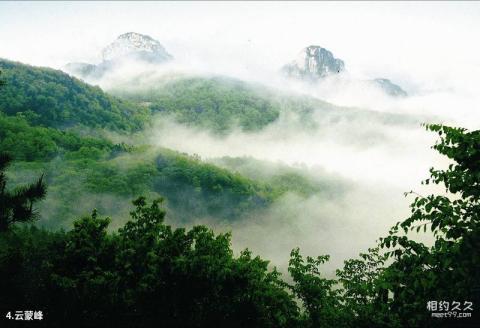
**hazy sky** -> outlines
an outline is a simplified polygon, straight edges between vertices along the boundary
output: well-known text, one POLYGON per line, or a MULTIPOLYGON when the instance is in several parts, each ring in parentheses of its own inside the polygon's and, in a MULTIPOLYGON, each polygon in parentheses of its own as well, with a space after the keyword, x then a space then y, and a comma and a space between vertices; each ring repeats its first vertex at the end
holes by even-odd
POLYGON ((480 45, 474 40, 480 33, 480 3, 439 2, 417 3, 367 2, 363 3, 269 2, 237 2, 233 3, 211 2, 192 3, 146 2, 0 2, 0 57, 41 65, 60 67, 67 61, 98 61, 101 48, 116 38, 119 34, 130 31, 148 34, 157 39, 177 58, 209 65, 230 65, 247 70, 275 69, 296 56, 300 49, 311 44, 319 44, 333 51, 335 55, 345 60, 348 71, 363 76, 374 76, 381 72, 395 78, 408 79, 414 74, 417 80, 433 77, 437 79, 452 78, 451 72, 474 69, 480 70, 480 45))

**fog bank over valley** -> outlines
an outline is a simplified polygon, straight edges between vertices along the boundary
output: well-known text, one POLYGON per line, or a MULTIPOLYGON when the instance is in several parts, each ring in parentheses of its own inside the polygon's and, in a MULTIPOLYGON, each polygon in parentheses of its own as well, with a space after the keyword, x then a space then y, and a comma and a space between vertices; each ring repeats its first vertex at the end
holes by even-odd
MULTIPOLYGON (((59 69, 153 114, 141 131, 130 134, 85 126, 81 133, 106 136, 113 141, 151 149, 121 156, 112 161, 119 167, 133 159, 136 165, 149 162, 156 169, 172 164, 153 152, 169 149, 194 157, 194 165, 210 164, 251 180, 261 198, 263 184, 281 186, 257 202, 269 204, 230 221, 202 215, 187 224, 172 215, 174 225, 206 223, 220 231, 232 231, 235 250, 249 248, 284 268, 291 249, 299 245, 306 254, 331 254, 335 266, 369 247, 395 223, 408 215, 411 198, 405 198, 403 192, 444 192, 434 187, 421 185, 431 167, 444 168, 450 163, 430 148, 438 138, 421 123, 441 123, 475 129, 480 128, 480 95, 477 90, 480 80, 479 46, 458 35, 480 31, 480 22, 466 5, 439 4, 419 6, 405 23, 402 13, 409 12, 411 4, 392 4, 397 10, 386 8, 380 3, 345 11, 344 4, 312 4, 314 11, 303 2, 291 12, 293 3, 280 3, 274 10, 262 3, 238 4, 212 4, 209 12, 197 4, 165 6, 159 3, 116 5, 107 25, 102 22, 112 7, 103 2, 90 17, 90 4, 69 4, 59 21, 76 18, 66 29, 58 30, 48 22, 53 14, 46 7, 38 8, 38 21, 18 26, 30 16, 10 4, 0 5, 12 15, 0 23, 1 57, 59 69), (88 14, 91 29, 78 28, 88 14), (285 67, 289 67, 298 76, 287 75, 285 67), (16 28, 16 33, 9 35, 9 23, 16 28), (125 20, 125 12, 132 14, 125 20)), ((114 196, 100 190, 96 196, 82 195, 85 204, 125 215, 125 208, 113 210, 118 199, 128 199, 126 195, 114 196)), ((197 179, 191 179, 188 191, 179 196, 178 204, 191 202, 188 195, 200 193, 197 179)), ((145 184, 164 187, 161 179, 145 184)), ((44 215, 49 215, 51 204, 48 199, 44 215)), ((167 207, 174 203, 166 194, 167 207)), ((160 188, 148 195, 158 196, 160 188)))

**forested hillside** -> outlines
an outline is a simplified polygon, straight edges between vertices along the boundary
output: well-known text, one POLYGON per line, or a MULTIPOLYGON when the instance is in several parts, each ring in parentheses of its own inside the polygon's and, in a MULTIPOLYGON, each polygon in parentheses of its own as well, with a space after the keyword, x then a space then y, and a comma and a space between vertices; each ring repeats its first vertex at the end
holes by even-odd
POLYGON ((126 1, 0 1, 0 328, 480 328, 480 47, 473 37, 480 34, 480 2, 384 2, 334 3, 318 1, 287 2, 207 1, 126 1))
POLYGON ((2 78, 5 84, 0 95, 0 111, 8 115, 22 114, 31 124, 59 128, 66 128, 79 124, 93 128, 102 127, 117 130, 131 131, 140 129, 148 116, 148 111, 144 108, 115 98, 105 93, 98 87, 91 86, 62 72, 48 68, 40 68, 6 60, 0 58, 0 69, 2 73, 2 78))
MULTIPOLYGON (((113 206, 112 203, 125 201, 140 194, 165 197, 171 216, 184 221, 207 217, 219 220, 234 220, 254 210, 264 208, 287 191, 299 191, 293 180, 269 181, 258 181, 204 162, 197 157, 145 145, 112 142, 103 136, 110 129, 120 134, 127 135, 147 124, 150 110, 108 95, 96 87, 92 87, 61 72, 50 69, 38 68, 2 60, 0 63, 3 71, 2 78, 5 84, 0 93, 0 151, 8 153, 15 159, 15 169, 8 174, 14 183, 21 183, 37 173, 43 172, 49 187, 47 198, 42 204, 42 212, 49 214, 41 224, 51 227, 68 227, 73 217, 86 213, 93 207, 118 215, 127 215, 127 206, 113 206), (84 207, 75 203, 75 198, 81 198, 84 207), (78 133, 83 126, 82 135, 78 133)), ((178 98, 186 101, 191 93, 178 98)))
MULTIPOLYGON (((433 148, 453 162, 446 170, 430 170, 431 177, 424 182, 445 186, 448 195, 417 196, 411 204, 411 216, 396 225, 367 252, 345 262, 334 277, 325 278, 321 269, 330 256, 304 257, 298 248, 292 250, 288 266, 289 278, 285 278, 265 260, 255 256, 247 249, 236 255, 232 249, 230 234, 217 234, 204 225, 189 229, 173 227, 204 218, 230 222, 247 218, 255 221, 258 211, 267 208, 290 191, 304 198, 324 192, 332 197, 347 188, 348 180, 330 184, 296 168, 247 158, 221 158, 207 162, 198 157, 147 144, 111 141, 106 136, 114 132, 125 140, 137 140, 132 133, 149 124, 150 110, 176 116, 181 122, 225 133, 238 122, 246 130, 259 129, 275 121, 285 107, 293 104, 308 128, 308 115, 327 113, 325 120, 363 115, 364 120, 371 118, 390 124, 409 124, 409 117, 336 109, 310 99, 286 98, 282 100, 255 96, 237 85, 195 80, 166 87, 170 94, 154 93, 149 108, 140 105, 146 94, 124 96, 134 102, 119 100, 60 72, 2 61, 5 85, 0 88, 0 288, 0 311, 7 314, 20 308, 38 308, 45 312, 48 326, 60 327, 71 321, 88 326, 114 324, 118 327, 163 325, 169 327, 417 327, 454 327, 458 323, 453 318, 434 322, 425 306, 434 299, 478 303, 479 195, 479 132, 428 124, 427 130, 439 133, 440 140, 433 148), (421 230, 433 243, 421 243, 408 232, 421 230), (227 119, 219 125, 211 125, 223 116, 227 119), (131 198, 135 208, 128 214, 131 198), (266 121, 255 119, 265 113, 266 121)), ((477 318, 465 317, 464 323, 473 323, 477 318)))
POLYGON ((113 93, 121 97, 137 102, 146 102, 152 111, 173 115, 176 120, 181 123, 210 129, 216 132, 221 132, 238 125, 243 129, 249 131, 258 130, 276 120, 279 115, 279 109, 264 94, 245 83, 234 79, 218 77, 211 78, 195 77, 186 77, 184 78, 175 78, 171 81, 154 83, 143 86, 140 82, 140 89, 133 86, 112 90, 113 93))
MULTIPOLYGON (((237 128, 245 132, 257 132, 279 120, 282 115, 288 115, 290 119, 295 119, 303 129, 327 128, 333 123, 354 121, 366 125, 372 122, 387 125, 405 125, 420 124, 422 120, 406 114, 390 113, 383 113, 362 108, 340 107, 307 95, 301 95, 266 87, 261 85, 232 78, 217 76, 213 77, 176 75, 162 78, 147 78, 140 75, 133 78, 134 82, 128 83, 124 81, 110 87, 109 91, 120 98, 150 109, 152 113, 171 118, 181 124, 210 131, 216 134, 225 135, 237 128)), ((432 117, 427 119, 432 122, 432 117)))
MULTIPOLYGON (((111 195, 115 197, 132 197, 137 194, 162 193, 176 214, 185 219, 196 217, 212 216, 221 219, 233 219, 250 209, 266 206, 273 198, 274 192, 273 188, 203 162, 197 158, 164 149, 153 149, 147 146, 139 147, 123 144, 114 144, 106 139, 83 136, 51 128, 30 125, 23 116, 10 117, 0 114, 0 151, 7 152, 17 159, 16 170, 10 174, 13 181, 20 183, 34 172, 45 172, 45 178, 50 187, 50 193, 45 204, 49 209, 51 217, 47 221, 49 226, 60 226, 69 222, 65 220, 81 210, 73 200, 81 195, 111 195)), ((93 203, 104 210, 106 205, 93 203)))
MULTIPOLYGON (((76 220, 71 231, 51 231, 25 226, 14 226, 15 221, 28 221, 30 217, 22 217, 6 199, 14 198, 20 206, 37 203, 33 193, 18 193, 14 196, 2 188, 0 199, 3 209, 0 219, 11 224, 1 224, 0 242, 0 310, 7 315, 17 308, 42 308, 48 325, 60 327, 73 320, 81 326, 100 326, 108 323, 120 327, 161 325, 171 327, 392 327, 476 327, 478 320, 473 309, 478 300, 479 200, 478 148, 480 144, 479 132, 434 125, 426 128, 439 133, 441 140, 433 147, 454 163, 446 170, 431 170, 431 178, 424 182, 445 186, 451 195, 417 196, 411 204, 411 216, 395 225, 376 247, 354 259, 347 260, 334 279, 324 278, 320 268, 329 260, 329 256, 303 257, 298 248, 291 251, 288 270, 292 282, 285 282, 279 272, 268 268, 268 262, 246 250, 235 256, 231 250, 230 234, 216 234, 203 225, 188 230, 167 225, 161 199, 149 204, 143 196, 135 200, 130 220, 114 234, 107 231, 111 219, 100 217, 95 210, 91 215, 76 220), (461 316, 432 319, 433 303, 444 299, 450 304, 458 304, 461 316), (421 230, 436 241, 430 246, 414 240, 408 231, 421 230)), ((8 165, 8 158, 0 155, 0 185, 7 186, 4 171, 8 165)), ((20 189, 35 191, 34 184, 20 189)))

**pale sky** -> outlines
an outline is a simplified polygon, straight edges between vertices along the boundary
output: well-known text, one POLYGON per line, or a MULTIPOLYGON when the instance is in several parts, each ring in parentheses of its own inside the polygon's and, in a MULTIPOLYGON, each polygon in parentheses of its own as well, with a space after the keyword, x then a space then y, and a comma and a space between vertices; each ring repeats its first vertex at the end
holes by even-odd
POLYGON ((480 3, 438 2, 419 3, 367 2, 358 3, 290 2, 237 2, 233 3, 213 2, 84 2, 0 2, 0 57, 38 65, 60 67, 68 61, 98 61, 101 48, 113 40, 121 33, 133 31, 150 35, 158 40, 176 57, 195 61, 237 65, 241 64, 275 69, 295 57, 302 47, 315 43, 331 50, 338 57, 344 60, 349 71, 362 75, 374 75, 378 72, 386 72, 390 75, 402 77, 413 73, 422 77, 435 72, 439 78, 450 71, 480 68, 480 45, 474 40, 480 33, 480 3))

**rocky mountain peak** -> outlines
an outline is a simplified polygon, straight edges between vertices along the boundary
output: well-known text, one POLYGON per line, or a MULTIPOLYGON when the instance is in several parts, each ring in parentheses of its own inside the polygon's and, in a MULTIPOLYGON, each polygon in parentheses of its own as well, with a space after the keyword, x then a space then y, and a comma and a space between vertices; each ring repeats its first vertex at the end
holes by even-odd
POLYGON ((124 59, 157 64, 165 62, 173 58, 158 41, 147 35, 133 32, 129 32, 119 35, 117 39, 103 49, 102 54, 103 61, 97 65, 86 63, 69 63, 63 68, 68 72, 82 78, 90 78, 97 79, 101 77, 106 73, 112 71, 118 66, 122 64, 124 59))
POLYGON ((337 74, 343 71, 345 67, 344 62, 340 59, 334 57, 330 51, 320 46, 315 45, 311 45, 301 50, 296 60, 292 61, 291 63, 284 66, 283 70, 290 76, 313 79, 319 79, 333 74, 337 74))
POLYGON ((158 41, 149 36, 133 32, 129 32, 121 35, 113 42, 103 49, 102 54, 103 61, 113 61, 125 58, 125 57, 143 60, 150 62, 160 62, 171 59, 173 58, 158 41))

